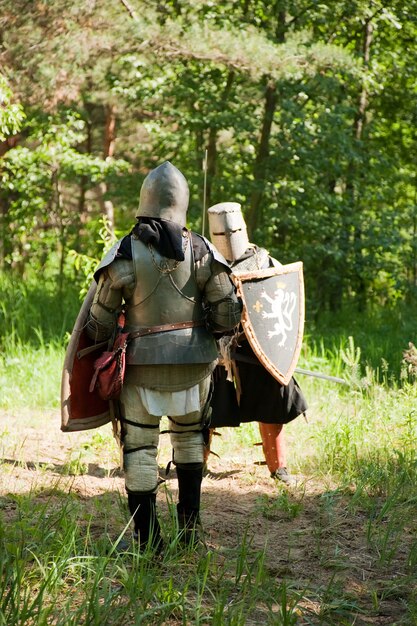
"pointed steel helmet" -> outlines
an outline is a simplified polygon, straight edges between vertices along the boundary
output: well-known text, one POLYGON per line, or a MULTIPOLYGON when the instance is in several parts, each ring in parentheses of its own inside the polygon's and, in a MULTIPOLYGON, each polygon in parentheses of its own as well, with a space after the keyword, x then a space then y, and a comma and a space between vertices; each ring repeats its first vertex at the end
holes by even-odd
POLYGON ((141 188, 138 212, 136 217, 148 217, 161 218, 175 222, 182 226, 186 226, 186 217, 189 201, 189 189, 187 181, 182 173, 173 165, 169 161, 165 161, 146 176, 141 188))
POLYGON ((248 248, 250 244, 247 233, 246 224, 241 209, 241 204, 234 202, 224 202, 212 206, 208 210, 208 216, 210 235, 211 240, 214 245, 225 258, 228 262, 233 262, 240 258, 248 248))

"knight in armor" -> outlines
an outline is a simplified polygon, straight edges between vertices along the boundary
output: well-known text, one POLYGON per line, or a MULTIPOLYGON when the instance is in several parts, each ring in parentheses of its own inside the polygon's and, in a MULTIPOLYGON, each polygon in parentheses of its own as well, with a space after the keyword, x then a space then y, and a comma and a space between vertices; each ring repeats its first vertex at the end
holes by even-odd
POLYGON ((208 420, 211 378, 218 356, 214 334, 232 330, 239 323, 242 306, 229 275, 230 269, 222 256, 208 240, 186 228, 186 218, 189 200, 189 189, 185 176, 167 160, 147 175, 141 188, 137 222, 129 234, 121 239, 103 259, 95 274, 97 288, 88 318, 87 333, 96 343, 112 337, 120 310, 125 310, 125 332, 131 333, 126 355, 126 375, 119 403, 125 482, 129 509, 134 521, 134 532, 142 550, 147 546, 160 552, 162 541, 156 507, 156 495, 159 482, 157 456, 161 416, 168 416, 170 435, 178 481, 178 522, 182 538, 187 542, 193 537, 199 517, 204 451, 204 434, 208 420))
MULTIPOLYGON (((234 383, 227 379, 225 368, 219 365, 214 374, 215 385, 212 403, 211 434, 215 428, 227 426, 239 426, 241 422, 258 421, 265 459, 272 478, 279 480, 289 485, 295 484, 295 478, 287 470, 286 445, 283 425, 291 421, 306 411, 307 404, 297 381, 292 377, 288 385, 282 385, 261 364, 252 350, 241 327, 234 334, 234 350, 232 356, 234 371, 238 379, 239 394, 234 383)), ((270 256, 267 250, 249 242, 246 225, 239 203, 232 202, 224 202, 208 208, 208 216, 211 241, 227 260, 233 272, 259 270, 281 265, 277 260, 270 256)))

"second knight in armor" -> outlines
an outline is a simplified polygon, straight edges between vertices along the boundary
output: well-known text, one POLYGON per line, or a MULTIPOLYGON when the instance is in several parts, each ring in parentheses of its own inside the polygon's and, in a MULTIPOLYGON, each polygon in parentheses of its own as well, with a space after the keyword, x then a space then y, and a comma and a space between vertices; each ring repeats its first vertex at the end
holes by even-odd
MULTIPOLYGON (((258 421, 265 459, 271 476, 287 484, 295 484, 295 478, 288 473, 283 424, 287 423, 306 411, 307 405, 301 390, 294 378, 285 386, 278 382, 261 364, 252 350, 242 330, 237 335, 237 345, 234 356, 235 362, 235 371, 239 377, 240 397, 238 403, 234 385, 226 379, 226 370, 220 365, 217 369, 215 375, 216 382, 212 402, 211 429, 226 426, 239 426, 241 422, 258 421)), ((246 226, 240 204, 233 202, 225 202, 213 206, 208 209, 210 236, 213 243, 228 261, 233 272, 258 270, 281 265, 277 260, 270 256, 267 250, 249 242, 246 226)))

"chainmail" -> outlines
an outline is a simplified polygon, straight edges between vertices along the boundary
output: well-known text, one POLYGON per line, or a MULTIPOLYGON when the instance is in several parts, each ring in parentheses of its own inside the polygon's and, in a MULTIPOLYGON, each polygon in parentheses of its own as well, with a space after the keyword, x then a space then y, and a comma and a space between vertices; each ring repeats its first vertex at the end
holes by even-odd
POLYGON ((236 261, 232 266, 233 272, 240 271, 249 271, 268 268, 269 266, 269 254, 267 250, 263 248, 253 248, 253 254, 241 260, 236 261))

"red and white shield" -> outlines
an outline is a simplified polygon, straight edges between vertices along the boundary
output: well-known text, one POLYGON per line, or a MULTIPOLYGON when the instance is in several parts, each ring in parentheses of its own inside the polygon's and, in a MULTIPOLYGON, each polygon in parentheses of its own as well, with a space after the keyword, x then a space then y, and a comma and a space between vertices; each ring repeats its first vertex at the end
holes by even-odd
POLYGON ((85 332, 85 327, 87 316, 93 300, 97 285, 94 281, 90 286, 75 323, 66 352, 62 374, 61 389, 61 430, 65 432, 70 431, 77 431, 96 428, 111 421, 112 417, 112 410, 111 403, 102 399, 96 391, 90 392, 89 388, 94 372, 94 363, 103 350, 107 349, 108 341, 95 345, 85 332))

